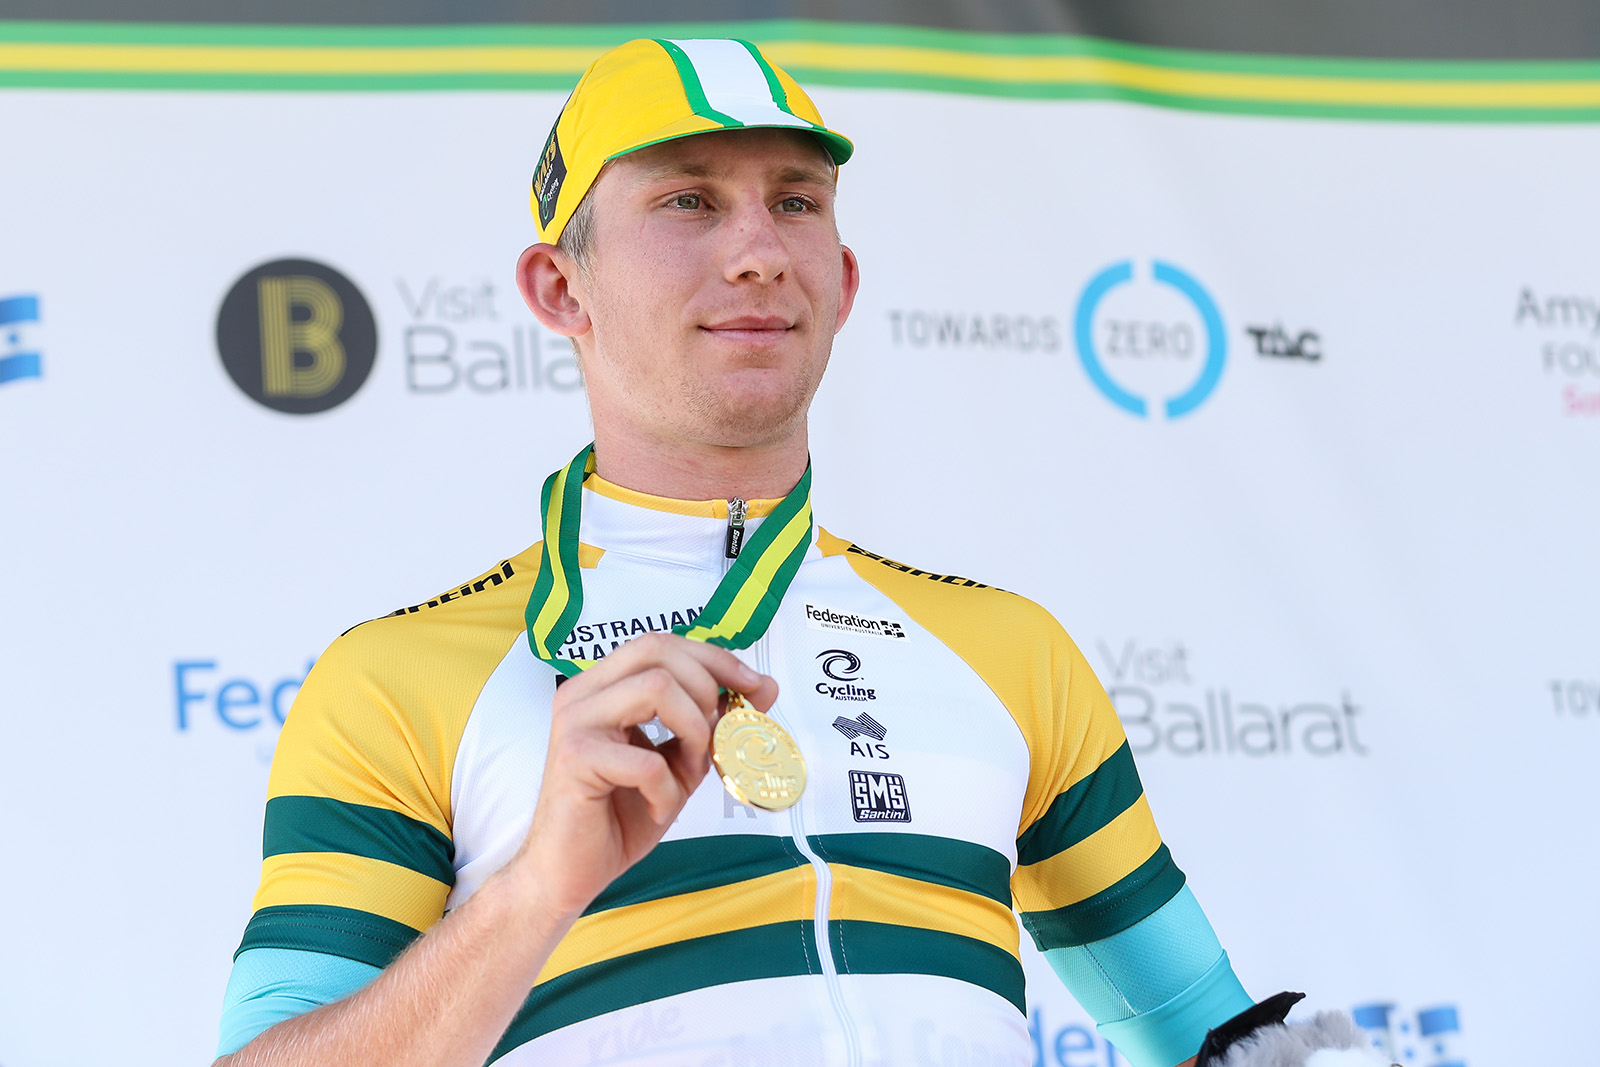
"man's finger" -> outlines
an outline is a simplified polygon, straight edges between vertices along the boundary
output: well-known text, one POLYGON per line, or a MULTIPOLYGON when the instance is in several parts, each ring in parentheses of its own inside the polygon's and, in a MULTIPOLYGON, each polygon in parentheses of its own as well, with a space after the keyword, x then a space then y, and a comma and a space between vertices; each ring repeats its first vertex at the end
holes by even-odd
POLYGON ((557 723, 566 730, 593 728, 609 731, 623 731, 658 719, 673 733, 700 747, 709 745, 711 725, 708 714, 687 692, 673 672, 663 667, 653 667, 628 676, 582 700, 563 704, 555 712, 557 723))
POLYGON ((563 685, 561 695, 569 699, 583 698, 630 675, 658 667, 670 670, 711 721, 715 721, 719 692, 724 689, 742 692, 761 710, 768 708, 777 695, 776 682, 747 665, 727 649, 669 634, 652 634, 626 643, 587 671, 563 685))
POLYGON ((689 795, 664 756, 652 749, 640 748, 627 743, 596 739, 583 746, 577 755, 581 765, 578 772, 611 790, 630 789, 637 791, 645 800, 652 820, 659 826, 671 822, 681 810, 689 795))

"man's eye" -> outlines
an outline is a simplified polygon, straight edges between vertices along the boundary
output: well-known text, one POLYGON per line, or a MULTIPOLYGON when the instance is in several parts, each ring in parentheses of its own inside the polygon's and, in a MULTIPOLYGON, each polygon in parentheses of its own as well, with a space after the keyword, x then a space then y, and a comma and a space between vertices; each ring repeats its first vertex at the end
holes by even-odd
POLYGON ((809 209, 809 204, 805 199, 798 197, 786 198, 780 202, 780 209, 785 212, 794 213, 803 212, 809 209))
POLYGON ((677 208, 688 210, 698 210, 702 206, 700 196, 696 194, 684 194, 675 198, 674 203, 677 208))

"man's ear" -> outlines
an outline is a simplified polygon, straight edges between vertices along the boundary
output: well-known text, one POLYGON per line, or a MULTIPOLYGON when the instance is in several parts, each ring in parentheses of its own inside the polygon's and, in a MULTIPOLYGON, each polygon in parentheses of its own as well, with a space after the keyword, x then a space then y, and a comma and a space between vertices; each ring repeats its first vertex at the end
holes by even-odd
POLYGON ((543 326, 560 336, 575 337, 588 333, 592 323, 574 287, 579 277, 578 267, 571 258, 555 246, 547 243, 540 243, 526 249, 519 258, 516 270, 518 288, 527 306, 543 326))
POLYGON ((834 331, 836 335, 843 327, 853 306, 853 302, 859 287, 859 266, 855 255, 849 247, 841 244, 842 266, 840 297, 834 331))

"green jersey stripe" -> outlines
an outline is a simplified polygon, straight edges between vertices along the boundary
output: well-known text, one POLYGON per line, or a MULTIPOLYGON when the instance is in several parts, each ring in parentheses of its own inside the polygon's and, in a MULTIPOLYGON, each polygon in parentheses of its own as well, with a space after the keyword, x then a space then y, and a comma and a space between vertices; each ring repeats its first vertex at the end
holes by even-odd
POLYGON ((250 919, 235 955, 253 948, 279 948, 311 951, 338 956, 381 968, 387 967, 421 932, 385 917, 353 909, 327 905, 283 905, 259 909, 250 919))
POLYGON ((1010 1001, 1024 1016, 1027 1012, 1024 990, 1024 974, 1019 960, 1004 949, 986 942, 951 933, 860 920, 829 920, 830 953, 840 973, 869 974, 922 974, 946 977, 981 986, 1010 1001))
POLYGON ((1125 743, 1085 778, 1057 796, 1043 815, 1017 839, 1017 863, 1027 865, 1046 860, 1090 837, 1128 809, 1144 794, 1129 743, 1125 743))
POLYGON ((693 63, 680 47, 671 41, 663 39, 653 39, 667 52, 675 64, 691 110, 696 114, 717 122, 727 128, 741 128, 744 124, 738 120, 712 108, 707 98, 693 63))
POLYGON ((1120 933, 1148 917, 1175 896, 1185 883, 1185 876, 1172 859, 1164 843, 1144 863, 1112 886, 1080 902, 1050 911, 1021 912, 1021 922, 1041 951, 1062 947, 1076 947, 1120 933))
POLYGON ((1009 908, 1013 905, 1010 884, 1011 866, 1007 857, 985 846, 959 840, 926 835, 875 833, 846 833, 841 834, 810 835, 808 839, 814 851, 825 861, 863 868, 949 887, 989 898, 1009 908))
POLYGON ((583 914, 588 915, 611 909, 725 886, 805 865, 807 861, 794 847, 789 838, 766 835, 730 835, 659 842, 652 851, 617 878, 599 894, 583 914))
POLYGON ((316 796, 279 796, 267 801, 263 837, 263 858, 302 852, 329 852, 353 855, 392 863, 453 886, 455 879, 453 866, 454 846, 448 837, 433 826, 392 810, 316 796))
POLYGON ((527 1042, 559 1028, 620 1009, 716 985, 821 972, 807 947, 811 943, 810 920, 792 920, 676 942, 579 968, 535 986, 491 1055, 491 1062, 527 1042))

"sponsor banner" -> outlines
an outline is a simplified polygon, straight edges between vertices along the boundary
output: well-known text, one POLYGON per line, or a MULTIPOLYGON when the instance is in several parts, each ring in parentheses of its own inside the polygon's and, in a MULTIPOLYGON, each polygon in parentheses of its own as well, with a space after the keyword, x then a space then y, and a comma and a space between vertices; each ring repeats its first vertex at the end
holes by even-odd
MULTIPOLYGON (((1542 68, 1511 84, 1470 69, 1448 83, 1336 63, 1321 74, 1286 61, 1251 80, 1241 63, 1045 41, 1022 68, 1018 40, 964 51, 948 38, 882 39, 776 34, 817 81, 821 110, 862 148, 841 175, 840 224, 866 279, 811 416, 817 521, 904 576, 1033 597, 1067 626, 1114 701, 1161 829, 1251 993, 1307 989, 1307 1008, 1353 1008, 1377 1045, 1403 1064, 1585 1063, 1585 975, 1569 948, 1600 941, 1573 849, 1600 799, 1592 767, 1600 741, 1599 570, 1582 547, 1596 522, 1600 317, 1591 250, 1561 206, 1590 198, 1596 80, 1542 68), (1519 969, 1484 966, 1485 944, 1517 944, 1519 969)), ((13 828, 21 875, 0 885, 19 968, 0 969, 0 1064, 204 1062, 259 868, 262 805, 272 748, 308 670, 335 636, 366 619, 430 611, 505 582, 537 527, 539 481, 591 434, 573 350, 523 309, 511 272, 535 233, 529 182, 562 180, 545 136, 576 73, 605 36, 524 34, 507 54, 492 28, 453 59, 415 40, 379 54, 364 30, 350 31, 366 74, 306 67, 335 61, 313 33, 151 28, 120 43, 35 25, 26 61, 4 51, 6 131, 31 162, 0 173, 7 220, 0 274, 0 547, 12 610, 0 618, 7 738, 0 797, 30 816, 13 828), (111 997, 87 1033, 67 1002, 87 966, 112 986, 161 986, 163 1009, 111 997), (453 92, 334 92, 338 88, 449 87, 453 92), (140 49, 181 44, 164 66, 140 49)), ((897 704, 875 665, 898 643, 931 640, 915 612, 869 616, 819 598, 806 604, 805 699, 853 767, 832 784, 860 822, 913 832, 935 797, 925 777, 889 771, 916 749, 917 709, 897 704)), ((1117 1056, 1025 943, 1034 1062, 1117 1067, 1117 1056)), ((562 654, 593 657, 693 619, 703 605, 687 596, 579 628, 562 654)), ((987 655, 1011 656, 1032 634, 979 634, 987 655)), ((736 825, 771 817, 729 802, 736 825)))

